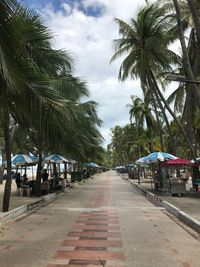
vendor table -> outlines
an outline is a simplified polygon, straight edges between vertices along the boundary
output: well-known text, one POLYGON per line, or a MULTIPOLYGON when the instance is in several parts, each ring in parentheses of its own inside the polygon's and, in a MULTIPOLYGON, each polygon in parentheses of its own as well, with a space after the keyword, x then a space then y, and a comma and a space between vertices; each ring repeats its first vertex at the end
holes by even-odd
POLYGON ((172 195, 177 194, 183 194, 187 192, 186 189, 186 184, 182 182, 176 182, 178 183, 172 182, 170 184, 170 190, 172 195))

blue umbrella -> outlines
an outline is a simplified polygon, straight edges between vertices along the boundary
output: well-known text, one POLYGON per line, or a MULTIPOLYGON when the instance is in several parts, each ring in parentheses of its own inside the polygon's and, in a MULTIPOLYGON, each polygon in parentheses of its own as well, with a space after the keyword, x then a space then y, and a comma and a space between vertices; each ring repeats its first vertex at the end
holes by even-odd
POLYGON ((22 154, 18 154, 20 155, 16 155, 12 157, 12 164, 16 166, 20 166, 33 165, 36 163, 34 160, 33 156, 22 154))
POLYGON ((99 167, 96 163, 92 162, 88 163, 83 163, 83 166, 88 167, 93 167, 96 168, 94 167, 98 168, 99 167))
POLYGON ((146 162, 147 155, 146 157, 138 158, 140 159, 136 160, 136 164, 145 164, 146 162))
POLYGON ((63 157, 63 156, 55 154, 51 154, 53 155, 50 155, 44 158, 45 163, 54 163, 58 164, 65 163, 70 163, 70 161, 66 158, 63 157))
POLYGON ((170 159, 177 159, 177 157, 168 153, 162 152, 156 152, 152 153, 149 155, 145 157, 144 162, 149 163, 154 163, 160 161, 162 161, 170 159))

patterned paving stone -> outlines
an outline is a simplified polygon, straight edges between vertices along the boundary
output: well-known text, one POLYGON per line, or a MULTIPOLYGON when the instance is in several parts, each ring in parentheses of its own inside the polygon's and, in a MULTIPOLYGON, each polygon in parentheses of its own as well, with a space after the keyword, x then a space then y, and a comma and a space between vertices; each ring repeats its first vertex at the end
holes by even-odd
POLYGON ((56 259, 68 259, 72 260, 73 259, 78 260, 76 259, 87 260, 99 260, 97 259, 106 260, 113 260, 111 261, 118 260, 123 260, 124 258, 124 256, 122 252, 117 252, 99 251, 65 251, 59 250, 59 252, 58 250, 53 258, 56 259))
MULTIPOLYGON (((53 258, 55 260, 67 260, 66 265, 52 264, 48 265, 48 267, 103 267, 101 266, 110 267, 124 267, 121 263, 124 259, 124 255, 122 251, 122 243, 120 239, 121 235, 117 212, 113 207, 112 209, 85 211, 81 212, 73 227, 71 232, 68 232, 66 240, 63 241, 62 246, 63 249, 57 251, 53 258)), ((86 206, 88 208, 97 208, 113 206, 115 205, 110 189, 111 183, 106 180, 102 184, 92 198, 91 198, 86 206)))
POLYGON ((62 244, 64 246, 72 246, 77 247, 75 246, 90 247, 120 247, 120 248, 122 247, 122 243, 121 241, 111 240, 97 240, 99 241, 93 240, 64 240, 62 244))
POLYGON ((72 227, 76 229, 81 229, 96 230, 120 230, 120 227, 119 226, 105 225, 107 226, 103 225, 86 225, 80 224, 76 224, 72 227))
POLYGON ((107 232, 103 233, 99 232, 70 232, 69 231, 68 236, 73 237, 107 237, 105 238, 112 237, 121 237, 121 236, 120 232, 107 232))

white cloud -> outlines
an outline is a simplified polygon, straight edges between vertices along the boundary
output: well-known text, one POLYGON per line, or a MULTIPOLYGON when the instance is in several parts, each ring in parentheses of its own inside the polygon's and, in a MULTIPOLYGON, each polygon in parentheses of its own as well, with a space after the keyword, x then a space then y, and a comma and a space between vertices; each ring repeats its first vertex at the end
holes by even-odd
POLYGON ((70 5, 66 3, 64 3, 60 6, 65 10, 67 16, 68 15, 71 13, 72 9, 70 5))
POLYGON ((104 122, 102 132, 107 144, 110 140, 109 129, 117 124, 122 126, 129 122, 129 115, 126 106, 130 101, 130 95, 142 95, 139 82, 130 80, 124 83, 118 83, 118 72, 121 60, 118 61, 111 65, 108 63, 114 52, 112 40, 118 37, 118 27, 113 21, 114 16, 126 20, 137 15, 138 8, 146 1, 134 0, 82 0, 85 7, 104 7, 101 16, 96 17, 88 16, 78 9, 77 6, 71 7, 67 4, 62 4, 62 8, 64 8, 67 14, 60 12, 54 12, 51 6, 47 6, 42 12, 46 19, 48 24, 53 31, 55 36, 55 44, 56 48, 63 48, 72 51, 76 57, 77 61, 77 68, 76 73, 85 79, 88 83, 91 94, 91 98, 98 102, 99 106, 98 110, 99 116, 104 122))

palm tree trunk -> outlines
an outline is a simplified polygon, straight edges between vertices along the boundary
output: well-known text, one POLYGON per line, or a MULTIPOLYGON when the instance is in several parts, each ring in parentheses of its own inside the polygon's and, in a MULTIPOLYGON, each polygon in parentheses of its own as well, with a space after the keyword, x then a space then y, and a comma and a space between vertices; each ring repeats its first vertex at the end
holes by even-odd
POLYGON ((42 152, 40 149, 39 154, 38 165, 37 169, 36 182, 36 192, 35 192, 38 197, 41 195, 41 185, 42 171, 43 167, 42 169, 42 152))
POLYGON ((167 129, 169 134, 170 141, 170 145, 171 153, 176 155, 176 143, 173 137, 170 125, 164 108, 160 98, 156 89, 158 88, 159 89, 156 81, 155 78, 153 80, 150 75, 148 78, 148 81, 150 89, 152 89, 152 95, 153 99, 155 97, 157 101, 163 115, 164 120, 166 124, 167 129))
POLYGON ((156 104, 154 96, 152 98, 155 112, 156 116, 157 125, 158 129, 158 131, 160 142, 161 151, 164 151, 164 145, 162 132, 160 120, 157 108, 157 104, 156 104))
POLYGON ((3 163, 5 160, 5 150, 2 146, 1 150, 2 162, 2 164, 0 168, 0 184, 3 184, 3 177, 4 169, 5 167, 3 163))
POLYGON ((180 8, 177 0, 173 0, 174 6, 175 6, 177 22, 179 31, 179 36, 181 44, 183 56, 183 60, 185 73, 187 79, 193 81, 194 83, 191 84, 191 86, 195 99, 197 105, 200 109, 200 93, 199 89, 195 83, 195 80, 192 70, 191 64, 189 58, 188 52, 185 41, 184 33, 182 25, 180 8))
MULTIPOLYGON (((187 120, 186 118, 187 124, 186 131, 188 138, 191 141, 189 142, 193 145, 193 149, 195 145, 195 141, 193 127, 192 122, 193 106, 193 100, 191 92, 192 91, 188 89, 186 93, 186 116, 187 120)), ((189 152, 188 158, 192 158, 192 156, 189 152)))
POLYGON ((148 118, 146 118, 146 123, 149 134, 149 148, 151 153, 155 152, 154 151, 154 148, 152 138, 152 129, 150 124, 148 120, 148 118))
POLYGON ((7 109, 5 109, 4 112, 4 123, 3 121, 4 133, 5 150, 7 165, 7 174, 5 186, 4 190, 3 201, 2 211, 6 213, 9 209, 10 200, 11 192, 11 187, 12 181, 11 172, 12 168, 11 157, 10 138, 9 121, 10 123, 9 114, 9 113, 7 109))
POLYGON ((189 7, 193 18, 193 20, 195 27, 198 40, 198 44, 200 48, 200 19, 197 6, 196 7, 195 1, 191 0, 187 0, 188 4, 189 7))
POLYGON ((3 184, 3 179, 4 167, 2 166, 0 166, 0 184, 3 184))
MULTIPOLYGON (((177 117, 175 115, 166 101, 164 97, 160 91, 158 87, 157 86, 156 90, 160 98, 164 104, 166 108, 170 114, 171 115, 178 126, 182 134, 186 141, 191 152, 192 157, 195 158, 196 158, 196 154, 194 150, 193 145, 191 144, 189 139, 188 138, 186 133, 177 117)), ((151 70, 149 72, 151 77, 154 82, 155 78, 151 70)))
POLYGON ((152 135, 150 127, 149 129, 148 127, 149 131, 149 149, 152 154, 154 151, 154 149, 152 139, 152 135))

